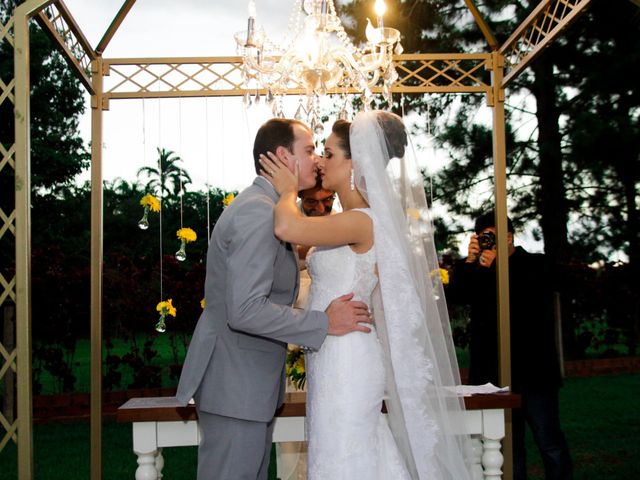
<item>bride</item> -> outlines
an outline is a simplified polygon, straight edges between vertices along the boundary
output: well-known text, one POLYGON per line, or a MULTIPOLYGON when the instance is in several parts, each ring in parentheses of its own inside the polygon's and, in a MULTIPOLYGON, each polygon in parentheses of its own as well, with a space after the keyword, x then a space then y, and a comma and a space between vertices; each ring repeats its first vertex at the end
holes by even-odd
POLYGON ((261 156, 262 174, 270 180, 281 195, 275 211, 275 233, 282 240, 303 245, 315 245, 306 258, 312 281, 309 308, 322 311, 335 296, 351 292, 369 305, 376 323, 370 334, 356 332, 340 337, 328 337, 318 352, 307 352, 307 389, 308 479, 313 480, 340 479, 439 479, 462 480, 470 478, 463 454, 465 439, 461 422, 462 400, 445 388, 460 383, 421 176, 415 165, 409 165, 406 156, 407 134, 400 116, 384 111, 359 112, 353 123, 337 120, 326 142, 324 155, 318 165, 323 187, 337 192, 344 212, 324 217, 304 217, 296 206, 297 176, 273 155, 261 156), (388 411, 387 417, 381 413, 383 399, 388 411))

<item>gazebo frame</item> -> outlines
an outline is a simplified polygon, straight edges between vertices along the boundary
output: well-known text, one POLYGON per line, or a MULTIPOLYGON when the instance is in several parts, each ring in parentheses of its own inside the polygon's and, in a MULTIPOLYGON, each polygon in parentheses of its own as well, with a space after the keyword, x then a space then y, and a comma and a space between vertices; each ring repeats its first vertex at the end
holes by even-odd
MULTIPOLYGON (((30 199, 31 193, 29 23, 34 18, 50 36, 91 96, 92 122, 91 157, 91 479, 102 479, 102 353, 102 269, 103 255, 102 120, 111 100, 133 98, 155 98, 240 96, 244 94, 240 74, 242 60, 238 57, 172 58, 103 58, 103 53, 136 0, 126 0, 94 50, 62 0, 26 0, 16 8, 6 25, 0 25, 0 41, 10 42, 14 48, 14 78, 6 84, 0 79, 0 103, 11 101, 15 107, 15 139, 12 145, 0 145, 0 171, 9 166, 15 170, 15 210, 8 214, 0 209, 0 238, 9 233, 15 236, 16 254, 15 277, 7 279, 0 273, 0 305, 11 299, 16 304, 16 346, 6 348, 0 343, 0 380, 10 371, 17 372, 17 419, 8 419, 0 413, 0 424, 6 432, 0 436, 0 452, 10 439, 18 443, 18 473, 21 480, 33 479, 32 397, 31 240, 30 199), (104 88, 104 77, 118 78, 109 89, 104 88)), ((591 0, 541 0, 539 4, 503 45, 499 45, 472 0, 464 0, 489 45, 490 53, 464 54, 407 54, 394 57, 401 77, 392 88, 393 93, 436 93, 441 92, 484 93, 493 115, 493 150, 497 237, 507 238, 505 119, 505 88, 587 7, 591 0), (483 68, 491 72, 491 84, 484 83, 478 74, 483 68)), ((507 241, 499 241, 497 266, 500 380, 503 385, 510 384, 510 348, 508 264, 507 241)), ((289 94, 303 93, 301 88, 291 88, 289 94)))

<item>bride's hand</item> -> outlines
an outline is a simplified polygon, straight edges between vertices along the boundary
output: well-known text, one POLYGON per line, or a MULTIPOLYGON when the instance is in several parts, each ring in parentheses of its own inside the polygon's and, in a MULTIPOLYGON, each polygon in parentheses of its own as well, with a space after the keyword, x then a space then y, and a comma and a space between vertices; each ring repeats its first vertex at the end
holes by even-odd
POLYGON ((261 171, 261 175, 268 179, 272 183, 278 194, 282 195, 284 192, 291 191, 297 192, 299 183, 298 179, 299 173, 297 161, 295 165, 295 173, 291 172, 286 164, 279 159, 276 155, 271 152, 267 152, 267 155, 261 154, 259 160, 262 167, 261 171))

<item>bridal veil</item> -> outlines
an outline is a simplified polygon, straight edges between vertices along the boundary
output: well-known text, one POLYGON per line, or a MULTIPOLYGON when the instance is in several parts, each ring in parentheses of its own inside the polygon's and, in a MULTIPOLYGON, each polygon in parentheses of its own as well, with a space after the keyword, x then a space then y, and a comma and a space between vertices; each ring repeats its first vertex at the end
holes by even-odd
POLYGON ((373 313, 385 355, 389 419, 391 429, 413 478, 461 480, 470 478, 465 455, 468 440, 462 419, 463 399, 447 388, 461 384, 434 242, 433 228, 427 206, 422 177, 417 166, 404 124, 398 115, 383 111, 366 111, 356 115, 350 129, 350 142, 355 185, 368 202, 375 218, 374 228, 379 284, 373 308, 373 313))

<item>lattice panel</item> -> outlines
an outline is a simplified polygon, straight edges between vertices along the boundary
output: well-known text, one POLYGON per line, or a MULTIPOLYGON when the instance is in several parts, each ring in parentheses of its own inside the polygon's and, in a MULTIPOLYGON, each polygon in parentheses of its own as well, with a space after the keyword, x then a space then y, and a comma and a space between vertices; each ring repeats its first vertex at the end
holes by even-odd
POLYGON ((177 91, 186 96, 207 95, 215 96, 242 95, 242 62, 239 58, 231 57, 227 59, 167 59, 167 63, 150 63, 131 61, 105 60, 105 66, 108 66, 108 75, 104 79, 106 96, 112 98, 133 98, 143 96, 173 96, 177 91))
MULTIPOLYGON (((245 93, 242 74, 242 59, 238 57, 213 57, 194 59, 154 59, 154 63, 149 63, 149 59, 106 59, 105 64, 108 68, 109 76, 104 78, 106 98, 133 98, 187 96, 231 96, 245 93)), ((455 54, 449 55, 427 54, 400 55, 395 58, 399 79, 391 89, 395 92, 419 93, 430 92, 488 92, 490 88, 487 70, 491 58, 489 54, 455 54)), ((305 93, 300 85, 292 84, 286 93, 293 94, 305 93)), ((329 93, 342 93, 341 89, 329 93)))
POLYGON ((490 54, 426 55, 404 55, 397 58, 396 68, 400 77, 393 87, 394 91, 421 93, 426 92, 489 92, 491 88, 488 71, 491 59, 490 54))
POLYGON ((63 42, 81 67, 86 76, 91 78, 91 57, 69 24, 66 17, 55 2, 43 9, 42 13, 53 26, 60 36, 63 42))
MULTIPOLYGON (((15 167, 15 146, 12 133, 10 138, 3 138, 0 144, 0 175, 10 175, 13 181, 13 171, 15 167)), ((16 362, 17 350, 13 348, 8 348, 1 343, 2 339, 0 336, 0 382, 6 382, 8 372, 16 373, 16 362)), ((3 248, 8 248, 6 243, 12 243, 15 238, 15 209, 8 213, 0 207, 0 240, 4 239, 3 248), (13 238, 5 237, 8 232, 13 238)), ((0 453, 10 440, 17 442, 17 421, 7 418, 0 407, 0 453)), ((15 303, 16 295, 16 280, 15 275, 8 279, 0 272, 0 309, 8 298, 15 303)), ((12 107, 8 110, 13 112, 13 105, 15 101, 15 78, 0 78, 0 105, 10 101, 12 107)), ((12 16, 6 24, 0 24, 0 43, 7 42, 12 48, 14 45, 13 30, 14 20, 12 16)), ((3 265, 3 271, 13 271, 8 265, 3 265)), ((11 127, 7 132, 14 132, 11 127)))
POLYGON ((505 84, 523 68, 527 65, 529 61, 580 13, 584 10, 591 0, 543 0, 532 13, 514 33, 500 50, 505 57, 505 84))

